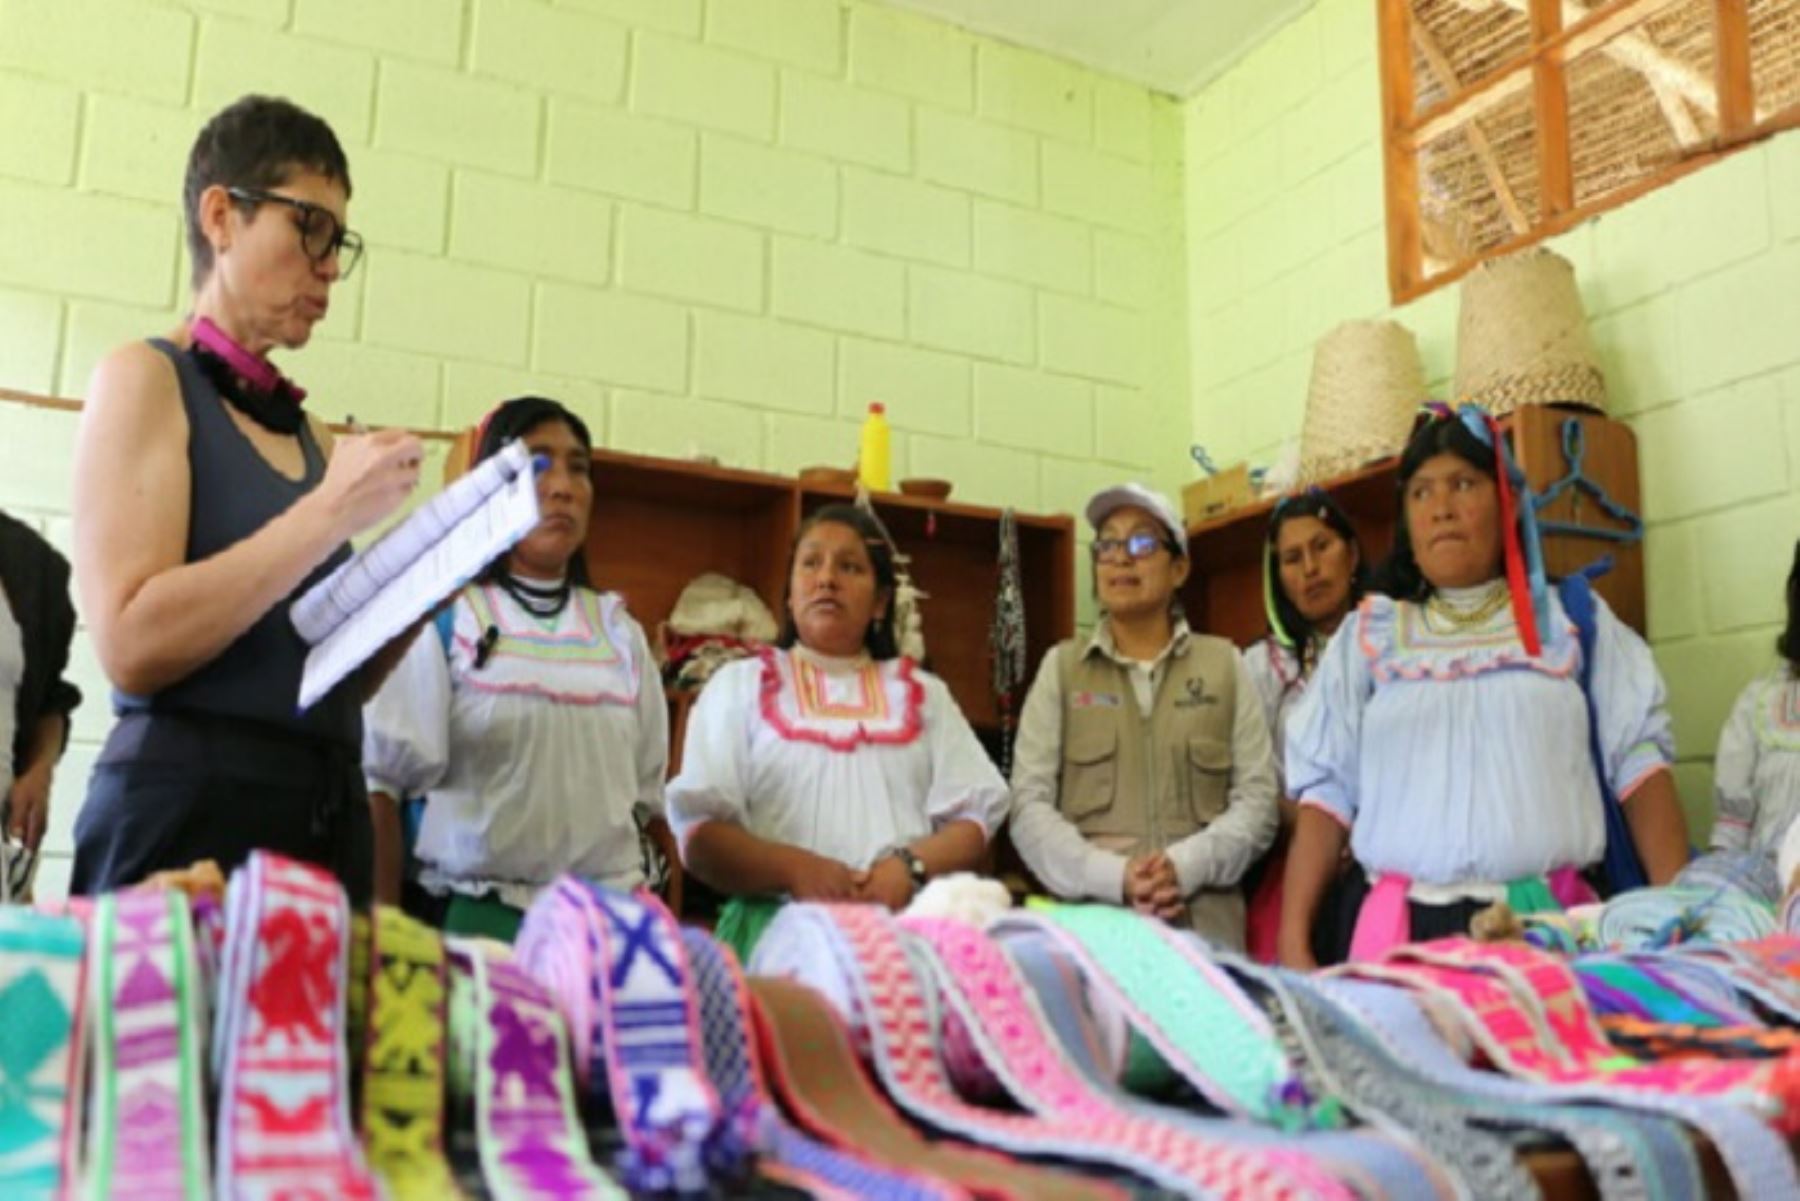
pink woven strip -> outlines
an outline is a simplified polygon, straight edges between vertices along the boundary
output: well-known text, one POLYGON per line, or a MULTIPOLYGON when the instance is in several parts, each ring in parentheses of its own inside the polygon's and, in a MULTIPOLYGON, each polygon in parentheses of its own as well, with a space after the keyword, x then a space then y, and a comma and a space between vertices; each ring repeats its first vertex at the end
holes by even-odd
POLYGON ((1278 1198, 1352 1198, 1350 1190, 1304 1155, 1264 1148, 1252 1150, 1209 1142, 1192 1131, 1125 1112, 1097 1091, 1071 1067, 1013 965, 997 944, 970 925, 944 919, 912 918, 900 923, 930 943, 947 968, 945 982, 968 1007, 999 1058, 989 1066, 1011 1084, 1015 1099, 1031 1111, 1066 1128, 1073 1139, 1117 1147, 1208 1194, 1278 1198))

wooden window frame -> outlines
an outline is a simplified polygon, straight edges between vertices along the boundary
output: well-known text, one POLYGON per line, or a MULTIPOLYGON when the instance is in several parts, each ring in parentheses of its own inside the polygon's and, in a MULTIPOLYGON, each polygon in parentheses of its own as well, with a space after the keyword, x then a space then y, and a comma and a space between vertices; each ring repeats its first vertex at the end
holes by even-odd
MULTIPOLYGON (((1574 202, 1568 107, 1567 64, 1681 0, 1603 0, 1574 20, 1564 22, 1564 0, 1529 0, 1531 45, 1475 83, 1446 85, 1452 93, 1422 112, 1416 111, 1412 0, 1373 0, 1378 11, 1389 283, 1393 301, 1400 305, 1455 281, 1479 264, 1540 242, 1784 130, 1800 127, 1800 103, 1756 121, 1747 0, 1713 0, 1719 132, 1677 161, 1582 205, 1574 202), (1520 233, 1426 278, 1420 229, 1418 147, 1454 129, 1463 128, 1484 164, 1492 161, 1479 144, 1485 140, 1474 118, 1527 88, 1533 96, 1542 210, 1533 221, 1524 215, 1496 167, 1486 170, 1498 203, 1520 233)), ((1420 46, 1429 63, 1442 56, 1434 47, 1420 46)))

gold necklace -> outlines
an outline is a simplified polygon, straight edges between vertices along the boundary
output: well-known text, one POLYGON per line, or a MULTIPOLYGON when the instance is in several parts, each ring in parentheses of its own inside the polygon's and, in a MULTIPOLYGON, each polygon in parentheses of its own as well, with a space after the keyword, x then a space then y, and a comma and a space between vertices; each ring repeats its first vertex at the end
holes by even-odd
POLYGON ((1483 626, 1508 604, 1510 595, 1506 588, 1500 587, 1475 606, 1468 609, 1457 609, 1435 592, 1426 600, 1427 625, 1431 625, 1430 618, 1434 616, 1447 626, 1448 630, 1434 630, 1434 632, 1459 632, 1483 626))

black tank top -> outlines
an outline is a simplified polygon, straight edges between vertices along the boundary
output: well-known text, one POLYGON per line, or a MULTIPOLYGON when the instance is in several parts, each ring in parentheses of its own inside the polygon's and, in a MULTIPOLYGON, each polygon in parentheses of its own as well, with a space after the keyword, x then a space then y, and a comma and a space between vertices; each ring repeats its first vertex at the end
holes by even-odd
MULTIPOLYGON (((292 600, 350 556, 347 543, 216 657, 180 681, 146 698, 114 691, 117 711, 175 711, 248 719, 284 732, 326 739, 361 751, 361 701, 353 674, 303 715, 296 707, 307 646, 290 625, 289 610, 292 600)), ((149 343, 170 359, 176 370, 189 427, 191 498, 186 562, 200 561, 254 534, 319 484, 326 462, 308 423, 299 432, 305 467, 300 480, 286 478, 267 461, 233 421, 221 396, 190 354, 161 338, 149 343)))

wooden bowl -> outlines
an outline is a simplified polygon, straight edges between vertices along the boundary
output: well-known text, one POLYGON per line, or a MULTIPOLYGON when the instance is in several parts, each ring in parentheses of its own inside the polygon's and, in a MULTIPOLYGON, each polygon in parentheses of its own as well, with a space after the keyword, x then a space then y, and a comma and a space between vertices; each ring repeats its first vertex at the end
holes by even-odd
POLYGON ((943 501, 949 497, 953 489, 952 481, 942 479, 920 478, 910 478, 899 481, 900 493, 917 498, 943 501))
POLYGON ((819 487, 842 488, 854 488, 856 481, 856 474, 854 470, 827 466, 812 466, 802 469, 798 474, 798 479, 804 485, 819 487))

